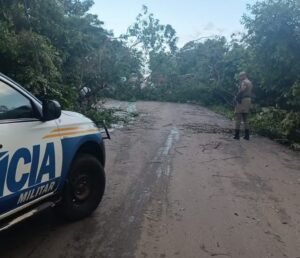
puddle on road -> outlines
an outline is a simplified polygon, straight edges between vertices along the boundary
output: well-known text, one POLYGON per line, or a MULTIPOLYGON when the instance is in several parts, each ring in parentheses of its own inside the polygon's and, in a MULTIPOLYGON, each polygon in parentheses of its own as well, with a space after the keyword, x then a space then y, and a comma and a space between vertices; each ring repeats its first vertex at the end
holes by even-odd
POLYGON ((162 154, 166 156, 167 155, 169 154, 170 150, 174 143, 174 142, 179 140, 179 132, 177 128, 175 127, 173 128, 172 128, 169 134, 166 142, 163 148, 163 150, 162 154))
POLYGON ((174 145, 179 139, 179 130, 175 127, 173 127, 169 133, 169 134, 165 143, 160 149, 158 152, 158 153, 154 160, 155 162, 159 162, 160 164, 156 171, 157 176, 159 179, 162 175, 169 176, 170 176, 171 172, 170 163, 170 156, 169 154, 171 149, 174 145))

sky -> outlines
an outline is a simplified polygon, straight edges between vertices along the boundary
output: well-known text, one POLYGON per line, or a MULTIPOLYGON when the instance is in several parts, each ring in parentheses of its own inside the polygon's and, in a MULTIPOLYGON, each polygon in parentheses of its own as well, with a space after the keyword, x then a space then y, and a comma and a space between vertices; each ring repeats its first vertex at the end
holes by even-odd
POLYGON ((208 36, 219 35, 223 35, 229 38, 232 33, 243 32, 243 27, 240 23, 241 17, 246 11, 246 3, 255 3, 255 0, 109 0, 94 0, 95 4, 91 10, 92 13, 97 14, 104 23, 105 28, 114 32, 115 36, 125 33, 128 27, 133 24, 137 15, 141 10, 143 5, 147 5, 150 12, 154 13, 154 16, 160 20, 162 24, 171 24, 175 29, 179 38, 178 46, 182 46, 189 41, 208 36))

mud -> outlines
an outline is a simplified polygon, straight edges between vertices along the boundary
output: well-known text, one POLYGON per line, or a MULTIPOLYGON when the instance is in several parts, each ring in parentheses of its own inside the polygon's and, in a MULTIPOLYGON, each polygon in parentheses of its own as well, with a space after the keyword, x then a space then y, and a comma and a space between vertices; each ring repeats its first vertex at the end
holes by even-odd
POLYGON ((270 140, 256 136, 249 142, 232 140, 231 134, 232 122, 200 106, 150 102, 138 102, 136 106, 139 116, 134 122, 112 133, 112 141, 107 142, 108 159, 106 168, 108 183, 104 200, 96 211, 91 217, 76 223, 67 223, 61 220, 50 211, 33 218, 0 235, 0 257, 162 257, 245 257, 250 258, 283 257, 300 258, 300 155, 270 140))

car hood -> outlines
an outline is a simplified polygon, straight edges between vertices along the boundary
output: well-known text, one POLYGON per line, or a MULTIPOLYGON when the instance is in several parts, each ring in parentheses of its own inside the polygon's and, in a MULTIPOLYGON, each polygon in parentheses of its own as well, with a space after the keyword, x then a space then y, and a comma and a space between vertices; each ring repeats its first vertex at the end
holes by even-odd
POLYGON ((75 120, 80 123, 80 122, 83 123, 93 123, 93 121, 87 117, 79 113, 71 111, 62 111, 62 117, 61 117, 62 119, 75 121, 75 120))

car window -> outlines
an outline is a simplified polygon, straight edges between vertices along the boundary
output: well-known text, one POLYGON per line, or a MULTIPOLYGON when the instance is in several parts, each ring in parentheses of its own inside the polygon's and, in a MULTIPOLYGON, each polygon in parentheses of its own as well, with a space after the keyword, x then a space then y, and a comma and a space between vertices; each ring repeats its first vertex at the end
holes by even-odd
POLYGON ((34 118, 34 113, 30 100, 14 89, 5 83, 1 81, 0 82, 0 120, 10 120, 21 119, 34 118))

